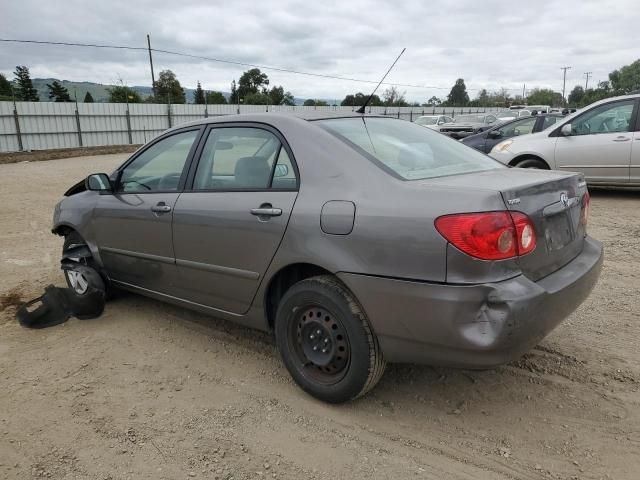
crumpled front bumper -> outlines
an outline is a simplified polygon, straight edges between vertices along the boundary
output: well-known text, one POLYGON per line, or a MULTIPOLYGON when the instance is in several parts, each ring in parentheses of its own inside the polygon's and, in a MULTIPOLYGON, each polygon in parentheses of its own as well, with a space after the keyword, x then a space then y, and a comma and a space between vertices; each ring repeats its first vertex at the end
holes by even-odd
POLYGON ((345 273, 337 275, 348 286, 362 305, 378 338, 386 360, 393 362, 420 363, 467 368, 486 368, 506 363, 518 357, 533 347, 586 299, 595 285, 600 273, 603 261, 602 244, 587 236, 583 251, 567 265, 535 283, 522 275, 501 282, 471 285, 462 285, 427 283, 345 273))

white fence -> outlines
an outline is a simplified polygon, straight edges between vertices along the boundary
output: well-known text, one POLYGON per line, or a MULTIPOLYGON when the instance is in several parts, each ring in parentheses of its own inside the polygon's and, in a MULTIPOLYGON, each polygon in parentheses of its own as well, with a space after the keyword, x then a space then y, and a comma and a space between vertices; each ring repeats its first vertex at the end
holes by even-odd
MULTIPOLYGON (((91 146, 142 144, 169 128, 185 122, 213 116, 270 111, 288 113, 312 110, 351 112, 358 107, 324 107, 241 105, 184 105, 101 103, 64 103, 42 102, 0 102, 0 152, 8 152, 91 146)), ((462 113, 481 112, 496 109, 437 107, 367 107, 367 112, 389 115, 411 121, 421 115, 446 113, 451 116, 462 113)))

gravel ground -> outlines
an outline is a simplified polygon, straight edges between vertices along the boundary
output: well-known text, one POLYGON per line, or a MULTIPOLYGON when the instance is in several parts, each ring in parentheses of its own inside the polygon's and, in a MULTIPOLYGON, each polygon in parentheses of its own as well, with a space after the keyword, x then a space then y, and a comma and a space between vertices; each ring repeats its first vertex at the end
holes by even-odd
POLYGON ((58 263, 62 240, 49 233, 53 206, 67 188, 88 173, 112 170, 125 155, 108 155, 41 162, 0 165, 0 296, 0 450, 0 478, 113 479, 348 478, 352 479, 405 478, 462 479, 638 479, 640 474, 640 294, 640 192, 593 192, 590 232, 606 244, 606 260, 601 280, 587 302, 534 350, 510 365, 480 373, 409 365, 390 366, 378 387, 363 399, 343 406, 327 406, 307 396, 291 382, 270 336, 134 295, 121 295, 108 305, 102 318, 90 321, 71 320, 60 326, 42 330, 26 330, 15 324, 13 302, 38 296, 47 284, 64 284, 58 263))

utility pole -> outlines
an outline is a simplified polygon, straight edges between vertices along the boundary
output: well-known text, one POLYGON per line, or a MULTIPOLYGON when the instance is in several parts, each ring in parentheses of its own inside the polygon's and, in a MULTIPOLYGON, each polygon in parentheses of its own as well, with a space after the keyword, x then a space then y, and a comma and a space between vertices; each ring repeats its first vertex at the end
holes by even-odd
POLYGON ((526 98, 525 96, 526 88, 526 84, 523 84, 523 88, 522 95, 523 101, 524 103, 526 98))
POLYGON ((148 33, 147 36, 148 50, 150 66, 152 82, 152 91, 155 98, 156 91, 155 93, 155 81, 153 63, 152 56, 152 52, 150 42, 150 36, 148 33))
POLYGON ((563 88, 562 92, 563 104, 567 105, 566 104, 565 94, 566 82, 566 74, 567 70, 573 68, 570 66, 561 67, 562 71, 563 69, 563 88))
POLYGON ((592 75, 592 72, 585 72, 584 74, 586 78, 585 85, 585 91, 586 91, 588 87, 588 83, 589 79, 592 75))

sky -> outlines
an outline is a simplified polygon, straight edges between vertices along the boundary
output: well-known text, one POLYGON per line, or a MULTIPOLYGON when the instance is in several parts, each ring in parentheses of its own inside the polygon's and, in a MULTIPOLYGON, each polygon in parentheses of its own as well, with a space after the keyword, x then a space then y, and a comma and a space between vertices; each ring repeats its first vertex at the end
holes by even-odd
MULTIPOLYGON (((146 33, 151 35, 152 47, 239 62, 374 81, 379 80, 403 47, 407 50, 385 82, 417 85, 421 87, 399 87, 409 101, 424 102, 433 95, 444 99, 457 78, 464 78, 471 99, 484 87, 490 91, 505 87, 515 94, 538 86, 562 91, 562 66, 571 66, 567 73, 567 93, 575 84, 585 85, 584 72, 593 72, 591 83, 606 79, 609 72, 640 58, 638 44, 640 24, 640 0, 532 0, 528 1, 478 0, 315 1, 121 0, 100 1, 88 0, 0 0, 0 38, 120 45, 146 47, 146 33)), ((28 65, 33 78, 51 78, 112 84, 121 79, 127 85, 151 85, 147 52, 9 43, 0 42, 0 72, 11 78, 16 65, 28 65)), ((230 83, 248 67, 154 53, 155 72, 171 68, 185 87, 194 88, 198 80, 206 90, 230 91, 230 83)), ((376 85, 285 73, 264 68, 272 85, 281 85, 299 98, 342 99, 346 94, 361 91, 368 94, 376 85)))

